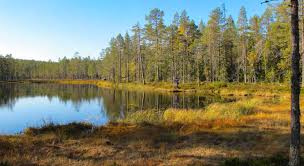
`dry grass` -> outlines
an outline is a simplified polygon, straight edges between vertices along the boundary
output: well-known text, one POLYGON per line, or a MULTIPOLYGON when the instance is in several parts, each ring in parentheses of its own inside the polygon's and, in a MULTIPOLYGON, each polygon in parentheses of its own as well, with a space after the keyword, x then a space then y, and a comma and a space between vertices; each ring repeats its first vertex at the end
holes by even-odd
MULTIPOLYGON (((287 84, 275 83, 225 83, 218 82, 212 83, 204 82, 199 85, 196 83, 191 83, 181 84, 179 91, 182 92, 190 93, 213 94, 217 94, 225 96, 260 96, 265 97, 284 96, 288 96, 291 87, 287 84)), ((116 83, 108 81, 94 80, 25 80, 34 83, 44 83, 48 82, 52 83, 69 84, 85 84, 96 85, 102 88, 109 88, 126 89, 132 91, 154 91, 170 93, 175 90, 171 82, 154 82, 144 84, 140 83, 116 83)))
MULTIPOLYGON (((238 89, 236 85, 219 84, 207 85, 201 85, 200 90, 208 87, 217 94, 218 89, 227 95, 231 93, 246 95, 250 94, 257 95, 247 100, 242 100, 232 103, 215 103, 202 110, 184 110, 170 109, 161 111, 151 110, 145 110, 127 113, 126 118, 115 123, 111 123, 105 126, 97 127, 87 124, 72 124, 60 126, 51 124, 38 129, 30 128, 24 134, 16 136, 0 136, 0 165, 46 165, 145 165, 252 165, 256 166, 281 165, 286 165, 289 143, 289 121, 290 98, 284 94, 289 89, 284 86, 277 88, 271 86, 266 88, 256 84, 257 91, 252 88, 246 89, 249 85, 241 85, 238 89), (257 96, 271 96, 281 94, 281 98, 259 97, 257 96), (262 95, 263 90, 268 95, 262 95)), ((113 87, 107 82, 97 82, 102 86, 113 87)), ((192 85, 183 88, 189 89, 192 85)), ((304 123, 303 116, 300 121, 304 123)), ((81 82, 85 85, 89 82, 81 82)), ((92 80, 92 84, 97 83, 92 80)))
POLYGON ((235 127, 243 125, 244 121, 244 117, 252 117, 249 115, 256 115, 261 112, 254 109, 259 105, 263 105, 271 100, 267 98, 253 98, 251 99, 243 99, 239 101, 230 103, 215 103, 210 105, 204 109, 198 109, 194 110, 188 109, 168 109, 163 111, 159 110, 145 110, 126 113, 126 117, 123 119, 117 121, 119 122, 137 124, 144 123, 157 124, 174 124, 191 125, 195 125, 204 126, 204 128, 220 128, 235 127))
POLYGON ((119 119, 118 122, 127 123, 135 124, 146 123, 155 124, 159 124, 163 122, 163 113, 162 111, 152 110, 144 110, 140 111, 130 112, 127 113, 125 118, 123 119, 119 119))
POLYGON ((96 128, 86 135, 78 136, 70 136, 70 130, 79 129, 78 133, 84 133, 88 130, 82 127, 60 126, 46 127, 41 131, 30 132, 25 135, 19 136, 1 137, 0 142, 0 161, 6 162, 10 165, 110 165, 220 165, 225 159, 236 158, 245 159, 255 157, 270 157, 275 154, 285 152, 289 144, 283 140, 288 138, 286 134, 280 133, 276 131, 269 131, 269 132, 253 129, 230 128, 213 130, 207 129, 200 126, 188 125, 159 125, 139 124, 135 125, 129 124, 113 123, 106 126, 96 128), (60 132, 54 128, 62 128, 67 127, 66 132, 60 132))
MULTIPOLYGON (((246 84, 237 83, 201 83, 198 87, 197 83, 188 83, 180 85, 180 91, 183 92, 190 93, 213 94, 225 95, 232 96, 260 96, 264 97, 285 96, 289 94, 290 89, 288 84, 284 84, 274 83, 271 84, 267 83, 260 83, 254 84, 250 83, 246 84)), ((172 83, 168 82, 148 83, 144 85, 140 83, 121 83, 119 84, 106 81, 98 81, 97 86, 105 88, 111 87, 112 88, 125 89, 133 91, 148 91, 169 92, 173 92, 174 88, 172 83)))
POLYGON ((170 109, 162 112, 152 111, 140 111, 128 114, 126 120, 100 127, 95 127, 88 124, 72 124, 60 126, 51 124, 38 129, 30 128, 21 136, 0 136, 0 162, 9 165, 222 165, 245 165, 249 163, 256 165, 278 165, 286 163, 288 149, 289 99, 253 98, 249 100, 242 100, 235 103, 223 104, 214 104, 203 110, 176 110, 170 109), (284 154, 280 157, 274 157, 278 154, 284 154))
POLYGON ((170 109, 166 111, 165 110, 164 117, 165 121, 177 122, 178 123, 200 123, 205 121, 216 120, 238 120, 243 116, 249 115, 255 113, 253 112, 254 107, 262 102, 261 100, 257 99, 251 99, 249 100, 243 100, 231 103, 217 103, 209 105, 206 109, 202 110, 190 110, 170 109))

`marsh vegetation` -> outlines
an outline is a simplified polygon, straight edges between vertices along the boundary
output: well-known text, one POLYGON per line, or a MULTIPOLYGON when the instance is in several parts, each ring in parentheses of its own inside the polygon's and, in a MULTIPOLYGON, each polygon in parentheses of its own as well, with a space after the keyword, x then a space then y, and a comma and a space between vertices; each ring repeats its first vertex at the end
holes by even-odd
MULTIPOLYGON (((41 61, 16 59, 10 54, 0 56, 0 165, 141 165, 200 165, 247 166, 282 165, 299 166, 301 154, 300 132, 304 119, 300 114, 300 105, 304 104, 300 99, 300 82, 304 83, 304 58, 300 64, 300 54, 304 49, 304 15, 299 19, 299 7, 304 13, 304 1, 290 0, 268 6, 264 12, 259 15, 253 15, 248 19, 245 7, 241 7, 237 19, 226 14, 225 4, 212 10, 206 23, 201 20, 197 22, 190 18, 185 10, 176 13, 170 23, 164 20, 165 12, 157 8, 152 9, 146 16, 144 25, 136 24, 124 35, 118 34, 109 41, 108 47, 102 50, 98 58, 84 57, 77 51, 72 58, 63 57, 56 61, 41 61)), ((261 4, 272 2, 267 0, 261 4)))
MULTIPOLYGON (((103 101, 105 115, 112 118, 101 125, 79 120, 74 123, 72 121, 64 123, 49 122, 42 125, 25 129, 21 134, 0 136, 0 151, 1 163, 9 165, 109 165, 157 165, 165 163, 169 165, 232 165, 248 163, 252 165, 284 165, 287 161, 289 130, 289 105, 288 86, 283 84, 279 86, 254 85, 216 84, 204 84, 200 85, 201 91, 209 89, 208 93, 203 93, 198 89, 194 91, 188 91, 193 85, 183 85, 185 91, 177 94, 170 92, 171 87, 166 84, 161 85, 141 85, 147 87, 146 91, 134 90, 134 84, 115 85, 107 82, 89 81, 61 81, 56 83, 38 83, 15 83, 2 86, 2 104, 14 101, 18 104, 18 98, 38 95, 52 97, 56 96, 65 103, 79 103, 96 97, 103 101), (6 93, 8 89, 19 92, 6 93), (145 97, 144 107, 142 105, 143 93, 145 97), (127 104, 126 94, 129 94, 129 99, 127 104), (121 90, 128 87, 133 90, 121 90), (177 104, 175 95, 179 98, 177 104)), ((90 106, 85 108, 90 110, 90 106)))

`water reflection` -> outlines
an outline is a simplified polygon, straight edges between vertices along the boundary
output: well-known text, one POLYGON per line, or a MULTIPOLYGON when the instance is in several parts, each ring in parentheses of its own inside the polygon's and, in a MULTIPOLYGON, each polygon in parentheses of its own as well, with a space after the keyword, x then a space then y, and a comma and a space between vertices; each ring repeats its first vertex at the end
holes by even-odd
POLYGON ((61 124, 73 122, 89 122, 98 125, 102 125, 106 123, 110 120, 123 119, 127 112, 150 109, 161 110, 171 107, 178 108, 201 108, 215 102, 230 102, 232 98, 225 98, 218 96, 203 96, 184 94, 186 93, 170 94, 125 91, 121 90, 107 89, 98 88, 92 85, 80 85, 38 84, 16 83, 4 84, 0 84, 0 134, 11 134, 23 131, 25 127, 34 126, 39 126, 48 121, 61 124))

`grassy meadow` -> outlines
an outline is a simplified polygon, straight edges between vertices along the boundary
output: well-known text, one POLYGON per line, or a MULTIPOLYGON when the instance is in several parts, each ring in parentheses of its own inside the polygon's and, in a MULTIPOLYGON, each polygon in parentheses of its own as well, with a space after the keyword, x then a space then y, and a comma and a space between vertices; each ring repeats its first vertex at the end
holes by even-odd
MULTIPOLYGON (((101 165, 220 165, 224 166, 239 165, 261 166, 276 165, 287 165, 289 145, 289 119, 290 101, 288 85, 278 84, 233 84, 216 83, 212 84, 202 84, 198 86, 194 84, 181 85, 182 90, 190 93, 214 93, 232 96, 251 96, 229 103, 214 103, 203 109, 177 109, 171 108, 164 110, 141 110, 127 113, 125 119, 119 119, 104 126, 93 126, 89 124, 74 123, 65 125, 47 124, 39 128, 28 128, 23 134, 12 136, 0 136, 0 165, 101 165)), ((141 85, 133 84, 113 84, 103 81, 77 81, 63 80, 55 83, 76 84, 93 84, 105 88, 117 88, 155 90, 169 93, 172 89, 169 83, 141 85)), ((302 116, 301 120, 303 125, 304 120, 302 116)))

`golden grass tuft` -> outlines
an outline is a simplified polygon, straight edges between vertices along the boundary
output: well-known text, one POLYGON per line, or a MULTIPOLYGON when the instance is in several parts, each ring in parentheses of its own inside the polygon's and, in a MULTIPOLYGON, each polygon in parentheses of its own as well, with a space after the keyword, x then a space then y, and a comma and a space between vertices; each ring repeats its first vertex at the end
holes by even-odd
POLYGON ((254 161, 259 165, 277 165, 277 163, 285 163, 285 156, 273 159, 271 157, 281 153, 287 155, 288 147, 289 129, 286 125, 289 121, 289 98, 278 99, 272 98, 254 97, 256 98, 243 99, 233 103, 216 103, 200 110, 188 110, 170 109, 162 111, 152 110, 145 110, 126 113, 127 118, 116 123, 110 123, 104 126, 94 127, 86 124, 48 125, 38 129, 32 128, 27 130, 26 134, 15 136, 0 136, 0 162, 7 162, 11 165, 130 165, 159 165, 163 163, 170 165, 245 165, 254 161))
MULTIPOLYGON (((288 153, 289 143, 285 140, 289 140, 290 98, 286 94, 289 90, 287 85, 273 84, 240 84, 218 83, 203 83, 199 86, 195 84, 185 84, 180 86, 184 90, 193 90, 200 93, 209 92, 225 95, 253 96, 230 103, 214 103, 200 110, 170 109, 161 111, 155 110, 144 110, 126 113, 126 118, 118 120, 118 123, 112 123, 98 127, 85 124, 49 125, 37 129, 33 128, 29 129, 23 134, 15 136, 0 136, 0 165, 7 161, 9 165, 159 165, 164 163, 168 165, 249 165, 255 161, 255 165, 276 165, 284 163, 288 153), (280 158, 270 158, 280 153, 285 154, 280 158)), ((171 83, 150 83, 146 85, 131 83, 115 84, 106 81, 66 80, 61 83, 74 84, 93 84, 101 87, 134 89, 139 90, 145 89, 150 90, 168 91, 171 87, 171 83)), ((300 120, 304 125, 304 116, 300 120)), ((300 104, 304 106, 304 101, 300 104)))
POLYGON ((156 110, 142 110, 144 111, 139 111, 131 112, 127 113, 125 118, 123 119, 118 120, 118 122, 131 123, 135 124, 144 123, 158 124, 162 122, 162 112, 160 112, 156 110))
POLYGON ((254 113, 254 107, 263 101, 256 99, 251 99, 249 100, 244 100, 238 101, 234 103, 217 103, 209 105, 206 109, 202 110, 188 110, 170 109, 165 111, 164 114, 164 120, 167 122, 181 123, 192 124, 199 124, 207 122, 205 121, 225 122, 225 121, 229 122, 239 120, 242 116, 249 115, 254 113))

